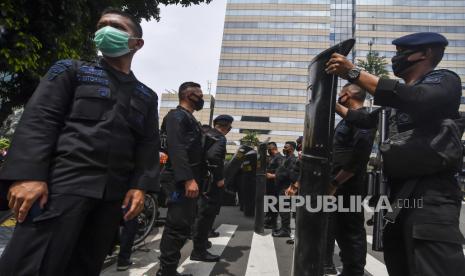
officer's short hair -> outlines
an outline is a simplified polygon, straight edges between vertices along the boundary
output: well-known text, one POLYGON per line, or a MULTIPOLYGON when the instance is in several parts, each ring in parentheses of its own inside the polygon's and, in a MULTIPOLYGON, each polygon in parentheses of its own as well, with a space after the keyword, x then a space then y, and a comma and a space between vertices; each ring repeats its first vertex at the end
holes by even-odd
POLYGON ((297 146, 295 142, 293 141, 288 141, 284 143, 287 144, 291 146, 293 146, 291 147, 295 150, 297 146))
POLYGON ((277 144, 274 142, 270 142, 266 145, 271 146, 275 148, 277 148, 277 144))
POLYGON ((139 22, 134 16, 129 13, 113 7, 107 7, 109 8, 105 8, 103 12, 102 11, 101 16, 108 14, 117 14, 126 18, 130 20, 133 26, 131 27, 138 38, 142 38, 143 34, 143 31, 141 26, 139 22))
POLYGON ((364 89, 358 85, 353 83, 348 83, 343 86, 345 88, 351 86, 351 90, 350 88, 351 94, 352 92, 351 98, 361 102, 364 102, 366 98, 367 93, 365 89, 364 89))
POLYGON ((431 49, 432 56, 431 61, 431 65, 434 67, 436 67, 441 61, 444 55, 445 49, 446 48, 442 45, 429 45, 431 46, 426 47, 431 49))
POLYGON ((232 123, 231 121, 223 120, 218 120, 216 121, 215 121, 214 125, 216 126, 223 127, 227 127, 233 124, 232 123))
POLYGON ((185 98, 185 93, 187 89, 193 87, 197 88, 201 88, 200 84, 193 82, 185 82, 181 84, 178 91, 178 96, 179 100, 181 100, 185 98))

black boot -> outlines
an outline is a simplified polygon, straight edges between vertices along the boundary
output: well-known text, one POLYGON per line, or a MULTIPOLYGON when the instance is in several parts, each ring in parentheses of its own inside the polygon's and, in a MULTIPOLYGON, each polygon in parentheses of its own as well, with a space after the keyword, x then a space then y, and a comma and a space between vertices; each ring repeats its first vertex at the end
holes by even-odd
POLYGON ((273 237, 290 237, 291 232, 289 230, 282 228, 280 230, 276 231, 275 230, 272 234, 273 237))
POLYGON ((202 252, 203 251, 198 252, 200 251, 193 250, 191 254, 190 259, 195 261, 210 262, 218 262, 220 259, 220 257, 221 256, 212 254, 206 250, 202 252))
POLYGON ((175 270, 174 272, 170 271, 166 271, 166 270, 159 269, 156 274, 156 276, 194 276, 191 274, 183 274, 179 273, 175 270))
POLYGON ((220 233, 216 231, 212 231, 214 230, 210 231, 208 237, 211 238, 219 237, 220 235, 220 233))

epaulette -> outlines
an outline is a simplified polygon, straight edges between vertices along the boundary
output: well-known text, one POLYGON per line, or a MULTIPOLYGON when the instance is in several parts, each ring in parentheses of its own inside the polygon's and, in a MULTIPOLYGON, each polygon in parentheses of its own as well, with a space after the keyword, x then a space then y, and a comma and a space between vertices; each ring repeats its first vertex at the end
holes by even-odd
POLYGON ((423 84, 439 84, 446 75, 451 74, 457 77, 457 78, 461 78, 454 72, 446 69, 440 69, 432 71, 425 76, 421 82, 423 84))
POLYGON ((72 66, 73 60, 69 59, 64 59, 66 60, 61 60, 57 61, 54 65, 51 66, 47 73, 47 78, 48 80, 52 80, 59 75, 65 71, 70 67, 72 66))

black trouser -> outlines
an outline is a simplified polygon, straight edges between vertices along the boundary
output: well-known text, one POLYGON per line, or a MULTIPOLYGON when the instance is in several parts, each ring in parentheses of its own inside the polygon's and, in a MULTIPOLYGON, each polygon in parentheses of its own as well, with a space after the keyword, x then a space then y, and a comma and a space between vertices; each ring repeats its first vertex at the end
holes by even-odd
MULTIPOLYGON (((342 275, 349 276, 353 276, 364 275, 364 269, 366 262, 367 247, 366 236, 366 231, 364 227, 364 218, 363 207, 361 212, 339 212, 335 213, 334 227, 336 240, 340 249, 339 255, 343 266, 342 275)), ((333 241, 332 247, 334 247, 334 243, 333 241)))
POLYGON ((425 198, 423 208, 409 209, 403 209, 394 224, 388 224, 384 230, 383 240, 384 246, 384 257, 388 272, 390 276, 435 276, 458 275, 465 275, 465 259, 462 246, 463 241, 463 237, 460 233, 459 226, 459 220, 461 204, 458 200, 454 202, 447 198, 443 197, 438 197, 431 199, 425 198))
MULTIPOLYGON (((290 224, 291 218, 291 212, 279 212, 279 215, 281 219, 281 230, 284 231, 291 232, 290 224)), ((281 196, 285 196, 285 192, 287 188, 287 187, 281 189, 279 195, 281 196)), ((285 199, 285 202, 288 202, 288 205, 286 206, 290 206, 290 197, 289 199, 285 199)))
MULTIPOLYGON (((364 275, 364 269, 366 262, 367 247, 364 214, 363 207, 359 212, 336 212, 329 214, 328 232, 327 237, 327 253, 325 257, 325 265, 331 265, 334 252, 335 240, 336 240, 340 249, 339 255, 343 266, 342 275, 349 276, 358 276, 364 275)), ((336 196, 342 196, 343 204, 344 208, 350 208, 350 196, 361 196, 363 193, 363 182, 356 178, 351 181, 346 183, 342 187, 338 189, 336 196)))
MULTIPOLYGON (((272 196, 277 197, 278 195, 278 193, 275 182, 274 180, 267 180, 266 185, 266 193, 264 193, 268 196, 272 196)), ((277 222, 278 212, 274 212, 270 210, 267 210, 265 214, 265 223, 268 224, 272 225, 276 225, 277 222)), ((274 208, 278 208, 277 204, 274 208)))
POLYGON ((198 204, 198 211, 196 219, 194 226, 193 236, 194 250, 199 253, 203 252, 207 250, 206 246, 207 244, 209 234, 212 229, 214 221, 220 210, 223 193, 225 189, 215 187, 208 195, 200 198, 198 204))
POLYGON ((160 244, 160 248, 161 254, 159 258, 160 260, 160 267, 164 274, 165 275, 174 275, 180 259, 181 255, 180 251, 183 246, 192 233, 192 226, 195 220, 197 199, 191 199, 183 196, 179 201, 174 202, 168 201, 167 206, 168 208, 166 221, 160 244))
POLYGON ((328 216, 328 223, 327 240, 327 244, 325 260, 324 266, 326 267, 330 267, 334 266, 333 257, 334 253, 335 241, 335 221, 336 217, 335 213, 329 213, 328 216))
POLYGON ((211 231, 214 220, 216 216, 217 210, 217 206, 216 202, 210 202, 207 198, 203 197, 198 200, 198 211, 194 226, 193 236, 194 250, 195 252, 202 253, 207 250, 206 246, 207 244, 209 232, 211 231))
POLYGON ((71 195, 51 194, 43 212, 32 221, 28 220, 17 225, 11 238, 0 260, 0 275, 5 276, 40 275, 65 275, 69 276, 76 275, 80 276, 85 275, 99 275, 104 260, 112 245, 122 214, 121 201, 106 201, 71 195))
POLYGON ((133 219, 125 222, 120 236, 120 250, 118 256, 118 260, 121 261, 129 261, 132 253, 132 249, 137 231, 138 231, 138 225, 137 217, 133 219))

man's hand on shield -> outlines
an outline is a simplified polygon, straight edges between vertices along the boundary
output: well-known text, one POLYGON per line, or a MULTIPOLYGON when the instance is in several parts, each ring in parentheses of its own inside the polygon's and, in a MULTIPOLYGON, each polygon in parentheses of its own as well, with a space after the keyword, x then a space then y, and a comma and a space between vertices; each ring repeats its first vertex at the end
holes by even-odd
POLYGON ((326 63, 326 67, 325 71, 329 74, 333 74, 337 75, 342 78, 347 79, 348 75, 348 72, 352 69, 356 67, 355 65, 344 56, 336 53, 334 53, 331 57, 331 59, 326 63))

